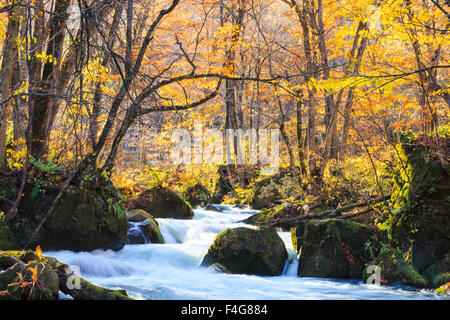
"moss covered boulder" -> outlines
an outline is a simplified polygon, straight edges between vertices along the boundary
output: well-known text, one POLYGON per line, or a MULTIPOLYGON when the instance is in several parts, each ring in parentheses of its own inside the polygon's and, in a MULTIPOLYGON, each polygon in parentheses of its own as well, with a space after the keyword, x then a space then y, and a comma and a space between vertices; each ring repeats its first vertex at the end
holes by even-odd
POLYGON ((192 218, 194 214, 191 206, 176 193, 165 187, 157 186, 153 188, 143 192, 130 204, 131 208, 129 209, 141 209, 151 214, 155 218, 193 219, 192 218))
POLYGON ((188 187, 184 193, 183 195, 185 200, 194 208, 199 207, 204 207, 212 202, 212 197, 211 193, 207 188, 202 185, 198 183, 196 185, 188 187))
POLYGON ((59 281, 57 273, 49 266, 42 262, 34 261, 26 264, 19 262, 10 267, 0 274, 0 300, 54 300, 58 299, 59 293, 59 281))
MULTIPOLYGON (((380 250, 379 254, 374 260, 369 263, 371 265, 377 265, 380 269, 381 282, 384 284, 393 284, 398 283, 409 286, 421 288, 429 287, 429 283, 425 277, 421 275, 415 266, 411 262, 407 253, 403 252, 397 248, 385 247, 380 250)), ((368 275, 364 273, 363 277, 364 281, 368 275)))
POLYGON ((403 251, 410 251, 413 265, 421 272, 434 263, 443 259, 446 254, 450 253, 450 243, 449 239, 450 229, 450 168, 447 164, 450 160, 450 137, 444 138, 440 136, 438 145, 436 137, 423 136, 418 138, 404 137, 402 143, 398 145, 401 162, 394 172, 394 184, 391 199, 391 207, 382 226, 387 229, 394 243, 403 251), (442 156, 445 161, 440 161, 442 156))
POLYGON ((257 230, 240 227, 242 228, 228 229, 219 234, 205 256, 201 265, 207 267, 218 263, 231 273, 238 274, 252 274, 266 276, 274 276, 282 274, 286 260, 288 257, 284 243, 275 230, 267 228, 257 230))
POLYGON ((143 210, 139 209, 135 209, 130 211, 127 213, 130 226, 127 237, 127 243, 130 244, 155 243, 164 243, 164 240, 160 231, 158 223, 151 215, 143 210))
MULTIPOLYGON (((45 250, 59 250, 90 251, 96 249, 109 249, 118 250, 122 248, 126 241, 128 223, 125 210, 117 191, 110 182, 104 181, 98 184, 79 187, 71 184, 62 195, 51 214, 29 244, 29 247, 34 248, 39 245, 45 250)), ((61 188, 62 179, 58 176, 42 176, 38 178, 30 178, 25 187, 23 198, 20 203, 16 217, 8 225, 16 240, 20 242, 21 247, 28 243, 34 231, 43 219, 61 188)))
POLYGON ((298 275, 304 277, 339 278, 347 279, 348 278, 361 279, 366 263, 372 259, 372 255, 370 247, 374 248, 378 247, 376 233, 371 229, 361 224, 354 222, 335 219, 329 219, 320 221, 310 221, 304 227, 304 231, 299 258, 298 275))

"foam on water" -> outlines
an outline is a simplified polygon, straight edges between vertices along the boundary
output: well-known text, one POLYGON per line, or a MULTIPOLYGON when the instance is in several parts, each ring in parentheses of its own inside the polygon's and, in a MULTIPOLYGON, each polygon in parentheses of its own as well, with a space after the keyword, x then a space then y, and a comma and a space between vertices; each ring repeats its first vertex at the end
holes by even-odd
POLYGON ((428 290, 417 291, 396 287, 366 285, 359 281, 310 278, 302 278, 297 276, 298 261, 289 232, 278 232, 286 245, 289 257, 286 263, 284 275, 275 277, 263 277, 251 275, 240 275, 222 274, 208 268, 198 267, 216 235, 227 228, 234 228, 242 226, 253 227, 240 222, 257 211, 228 206, 225 212, 218 212, 201 209, 194 210, 195 214, 193 220, 157 219, 166 244, 155 244, 127 245, 119 252, 98 250, 91 252, 81 252, 77 253, 69 251, 45 252, 46 256, 52 256, 63 262, 80 268, 82 277, 96 284, 113 289, 125 289, 131 297, 139 299, 229 299, 233 300, 246 299, 419 299, 436 299, 441 298, 428 290))

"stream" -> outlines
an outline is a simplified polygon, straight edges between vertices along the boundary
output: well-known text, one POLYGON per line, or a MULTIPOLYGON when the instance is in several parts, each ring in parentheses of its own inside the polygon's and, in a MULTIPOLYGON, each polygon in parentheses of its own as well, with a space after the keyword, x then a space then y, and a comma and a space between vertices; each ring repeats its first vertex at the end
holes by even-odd
MULTIPOLYGON (((148 244, 127 245, 118 252, 98 250, 90 252, 77 252, 67 251, 45 252, 44 255, 54 257, 69 265, 79 267, 82 277, 95 284, 112 289, 125 289, 130 297, 137 299, 192 300, 212 299, 219 300, 269 300, 273 299, 292 300, 315 299, 392 299, 396 300, 411 299, 443 299, 429 290, 415 290, 402 286, 381 286, 369 285, 357 280, 342 280, 300 277, 296 276, 298 261, 291 241, 290 232, 278 232, 285 243, 289 256, 283 275, 272 277, 224 274, 209 268, 198 267, 217 234, 226 229, 244 226, 253 228, 254 227, 240 222, 256 212, 249 209, 226 206, 226 210, 219 212, 196 208, 193 220, 157 219, 166 244, 148 244)), ((61 299, 68 298, 62 294, 61 299)))

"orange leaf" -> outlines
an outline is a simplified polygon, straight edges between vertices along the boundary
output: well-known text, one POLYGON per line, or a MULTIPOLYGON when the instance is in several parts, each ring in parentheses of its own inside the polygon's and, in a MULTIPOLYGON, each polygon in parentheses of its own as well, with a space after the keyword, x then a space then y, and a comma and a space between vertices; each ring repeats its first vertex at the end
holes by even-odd
POLYGON ((32 273, 32 278, 33 284, 35 284, 37 280, 37 276, 38 270, 36 265, 34 268, 28 268, 32 273))
POLYGON ((38 247, 37 245, 36 249, 36 253, 39 258, 39 260, 42 260, 42 250, 39 245, 38 247))

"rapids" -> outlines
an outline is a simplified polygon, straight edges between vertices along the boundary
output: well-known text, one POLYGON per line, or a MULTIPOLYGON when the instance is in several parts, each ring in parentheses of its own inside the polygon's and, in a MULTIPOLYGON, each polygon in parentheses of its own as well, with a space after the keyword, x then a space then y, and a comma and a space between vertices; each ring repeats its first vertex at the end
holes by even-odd
POLYGON ((220 212, 196 209, 193 220, 157 219, 166 244, 148 244, 127 245, 119 252, 98 250, 91 252, 75 252, 67 251, 45 252, 44 255, 54 257, 65 263, 79 268, 82 277, 95 284, 112 289, 126 289, 130 297, 137 299, 181 299, 186 300, 209 299, 226 300, 256 299, 260 300, 281 299, 285 300, 322 299, 436 299, 441 298, 430 290, 416 290, 400 286, 382 286, 368 285, 360 281, 296 277, 298 261, 288 232, 279 232, 286 246, 289 255, 283 275, 274 277, 265 277, 250 275, 239 275, 223 274, 208 268, 198 267, 217 234, 226 229, 242 226, 253 227, 240 222, 257 211, 247 209, 240 209, 228 206, 226 211, 220 212))

